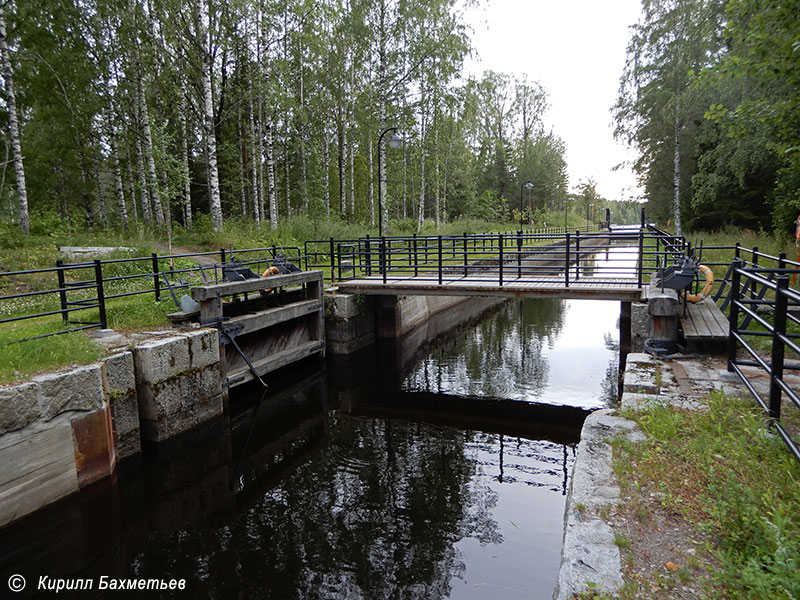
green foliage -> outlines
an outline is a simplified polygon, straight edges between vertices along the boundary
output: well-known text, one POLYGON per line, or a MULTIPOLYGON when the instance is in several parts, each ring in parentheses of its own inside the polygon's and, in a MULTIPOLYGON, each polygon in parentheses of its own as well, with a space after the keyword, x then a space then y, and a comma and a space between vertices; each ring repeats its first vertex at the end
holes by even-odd
POLYGON ((103 354, 99 346, 82 332, 69 333, 40 339, 13 343, 17 340, 58 331, 63 328, 60 319, 53 319, 48 322, 34 324, 23 322, 5 324, 0 332, 0 384, 22 381, 37 373, 71 365, 89 364, 99 359, 103 354))
POLYGON ((706 531, 713 542, 710 550, 719 561, 712 574, 716 584, 725 590, 725 598, 797 598, 800 594, 800 581, 796 576, 800 563, 800 463, 788 452, 780 439, 768 434, 765 418, 752 400, 740 400, 716 392, 709 397, 707 411, 684 411, 658 406, 631 415, 648 435, 648 440, 640 444, 615 443, 615 469, 628 487, 636 482, 635 490, 661 489, 664 502, 706 531))

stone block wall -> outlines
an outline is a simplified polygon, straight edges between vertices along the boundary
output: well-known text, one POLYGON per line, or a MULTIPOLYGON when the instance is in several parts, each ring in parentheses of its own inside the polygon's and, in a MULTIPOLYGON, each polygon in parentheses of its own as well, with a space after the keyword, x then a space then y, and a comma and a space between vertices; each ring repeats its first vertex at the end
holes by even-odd
POLYGON ((96 364, 35 377, 31 382, 0 388, 0 527, 75 492, 111 474, 115 467, 117 458, 112 432, 111 412, 104 386, 102 365, 96 364))
POLYGON ((223 413, 223 382, 219 360, 218 334, 213 328, 148 340, 134 348, 106 358, 99 363, 35 377, 29 382, 0 388, 0 528, 112 474, 118 461, 141 451, 141 440, 163 441, 223 413))
POLYGON ((192 428, 223 412, 223 381, 219 359, 219 344, 216 330, 205 329, 149 341, 138 345, 133 349, 141 439, 159 442, 192 428))

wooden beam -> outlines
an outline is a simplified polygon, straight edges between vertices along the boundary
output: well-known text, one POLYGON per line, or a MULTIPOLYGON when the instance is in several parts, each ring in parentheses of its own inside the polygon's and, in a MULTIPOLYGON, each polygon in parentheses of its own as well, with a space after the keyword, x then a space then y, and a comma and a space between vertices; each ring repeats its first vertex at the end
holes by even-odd
POLYGON ((308 271, 281 275, 277 275, 263 278, 249 279, 239 282, 226 282, 204 286, 192 287, 191 296, 195 301, 202 302, 218 296, 223 296, 261 291, 267 289, 295 285, 322 280, 322 271, 308 271))

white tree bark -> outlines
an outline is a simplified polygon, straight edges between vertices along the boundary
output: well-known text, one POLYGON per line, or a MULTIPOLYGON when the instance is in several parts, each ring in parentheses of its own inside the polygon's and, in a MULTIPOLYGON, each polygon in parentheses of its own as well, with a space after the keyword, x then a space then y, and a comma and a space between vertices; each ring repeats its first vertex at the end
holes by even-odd
POLYGON ((124 229, 128 230, 128 216, 125 202, 124 189, 121 169, 116 140, 116 133, 114 128, 111 108, 106 113, 106 124, 109 143, 110 154, 112 161, 113 172, 114 176, 117 207, 121 223, 124 229))
POLYGON ((266 126, 266 159, 268 186, 268 192, 270 211, 270 223, 273 230, 277 228, 278 224, 278 210, 277 193, 275 181, 275 169, 274 148, 272 130, 272 126, 270 122, 266 126))
POLYGON ((673 199, 674 211, 675 231, 677 236, 682 236, 680 197, 680 121, 676 109, 676 115, 674 119, 674 146, 673 169, 673 199))
POLYGON ((368 177, 369 181, 368 192, 368 198, 370 214, 370 226, 375 227, 375 210, 374 187, 373 151, 373 138, 370 134, 368 145, 368 177))
POLYGON ((324 201, 326 214, 330 215, 331 208, 330 203, 330 175, 329 171, 330 165, 330 158, 329 143, 327 133, 324 134, 323 149, 324 182, 324 201))
POLYGON ((149 191, 152 202, 156 223, 160 226, 165 225, 165 216, 160 197, 154 154, 154 148, 152 138, 152 134, 147 103, 144 92, 141 69, 139 69, 137 86, 143 139, 143 149, 146 159, 148 176, 147 178, 149 191))
POLYGON ((139 131, 136 131, 135 149, 136 153, 137 170, 140 198, 142 213, 142 220, 146 223, 151 223, 153 219, 152 214, 152 210, 150 202, 150 197, 147 190, 147 183, 139 131))
POLYGON ((5 24, 3 5, 0 3, 0 59, 2 60, 5 83, 5 96, 8 112, 10 136, 14 166, 15 170, 20 222, 20 228, 25 234, 29 233, 30 226, 26 184, 20 133, 17 112, 15 93, 13 81, 13 71, 11 63, 5 24))
POLYGON ((188 144, 188 123, 185 115, 186 111, 186 101, 181 93, 179 112, 179 123, 181 139, 181 168, 183 179, 183 188, 182 192, 183 200, 182 204, 183 208, 183 221, 186 231, 192 231, 192 216, 191 183, 188 144))
POLYGON ((203 119, 208 175, 208 182, 209 204, 214 230, 219 231, 222 227, 223 220, 217 161, 217 153, 214 124, 213 96, 211 74, 212 65, 209 50, 209 35, 206 28, 206 8, 203 0, 196 0, 196 28, 202 64, 203 119))

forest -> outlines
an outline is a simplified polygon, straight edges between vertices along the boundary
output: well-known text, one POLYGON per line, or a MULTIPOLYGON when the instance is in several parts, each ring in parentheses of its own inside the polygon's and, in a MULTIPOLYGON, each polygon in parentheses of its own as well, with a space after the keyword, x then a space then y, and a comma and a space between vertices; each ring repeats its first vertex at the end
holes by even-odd
MULTIPOLYGON (((597 194, 594 180, 568 181, 564 142, 543 124, 549 101, 547 89, 523 76, 488 71, 477 77, 464 76, 464 62, 473 50, 467 16, 482 0, 286 0, 178 1, 172 0, 7 0, 0 5, 0 56, 2 63, 0 219, 27 233, 33 220, 66 228, 171 231, 173 227, 219 229, 231 219, 274 228, 289 217, 301 216, 374 228, 380 214, 383 229, 421 230, 425 220, 437 227, 456 219, 482 219, 495 222, 541 221, 550 215, 612 206, 620 222, 637 220, 638 204, 608 202, 597 194)), ((632 26, 618 100, 611 110, 616 136, 637 150, 635 166, 651 220, 681 228, 713 230, 730 226, 781 231, 793 225, 800 206, 800 0, 643 0, 641 20, 632 26)))
POLYGON ((648 214, 656 220, 692 230, 714 230, 730 226, 777 233, 793 232, 800 208, 800 0, 643 0, 641 20, 632 27, 618 101, 613 108, 617 137, 631 144, 639 154, 635 167, 647 200, 648 214))
POLYGON ((456 218, 518 219, 524 182, 536 182, 525 194, 525 218, 567 204, 567 182, 564 142, 542 125, 549 97, 539 83, 505 73, 485 72, 479 79, 462 77, 463 62, 472 49, 464 15, 476 1, 434 0, 423 3, 404 0, 233 0, 229 2, 156 0, 132 0, 123 3, 100 0, 8 0, 0 13, 0 47, 3 63, 5 169, 0 184, 0 214, 26 232, 37 215, 57 216, 63 227, 185 229, 202 226, 219 230, 229 218, 277 226, 285 218, 300 215, 373 226, 381 213, 384 230, 394 220, 419 229, 425 219, 439 224, 456 218), (397 149, 387 147, 389 127, 401 142, 397 149))

